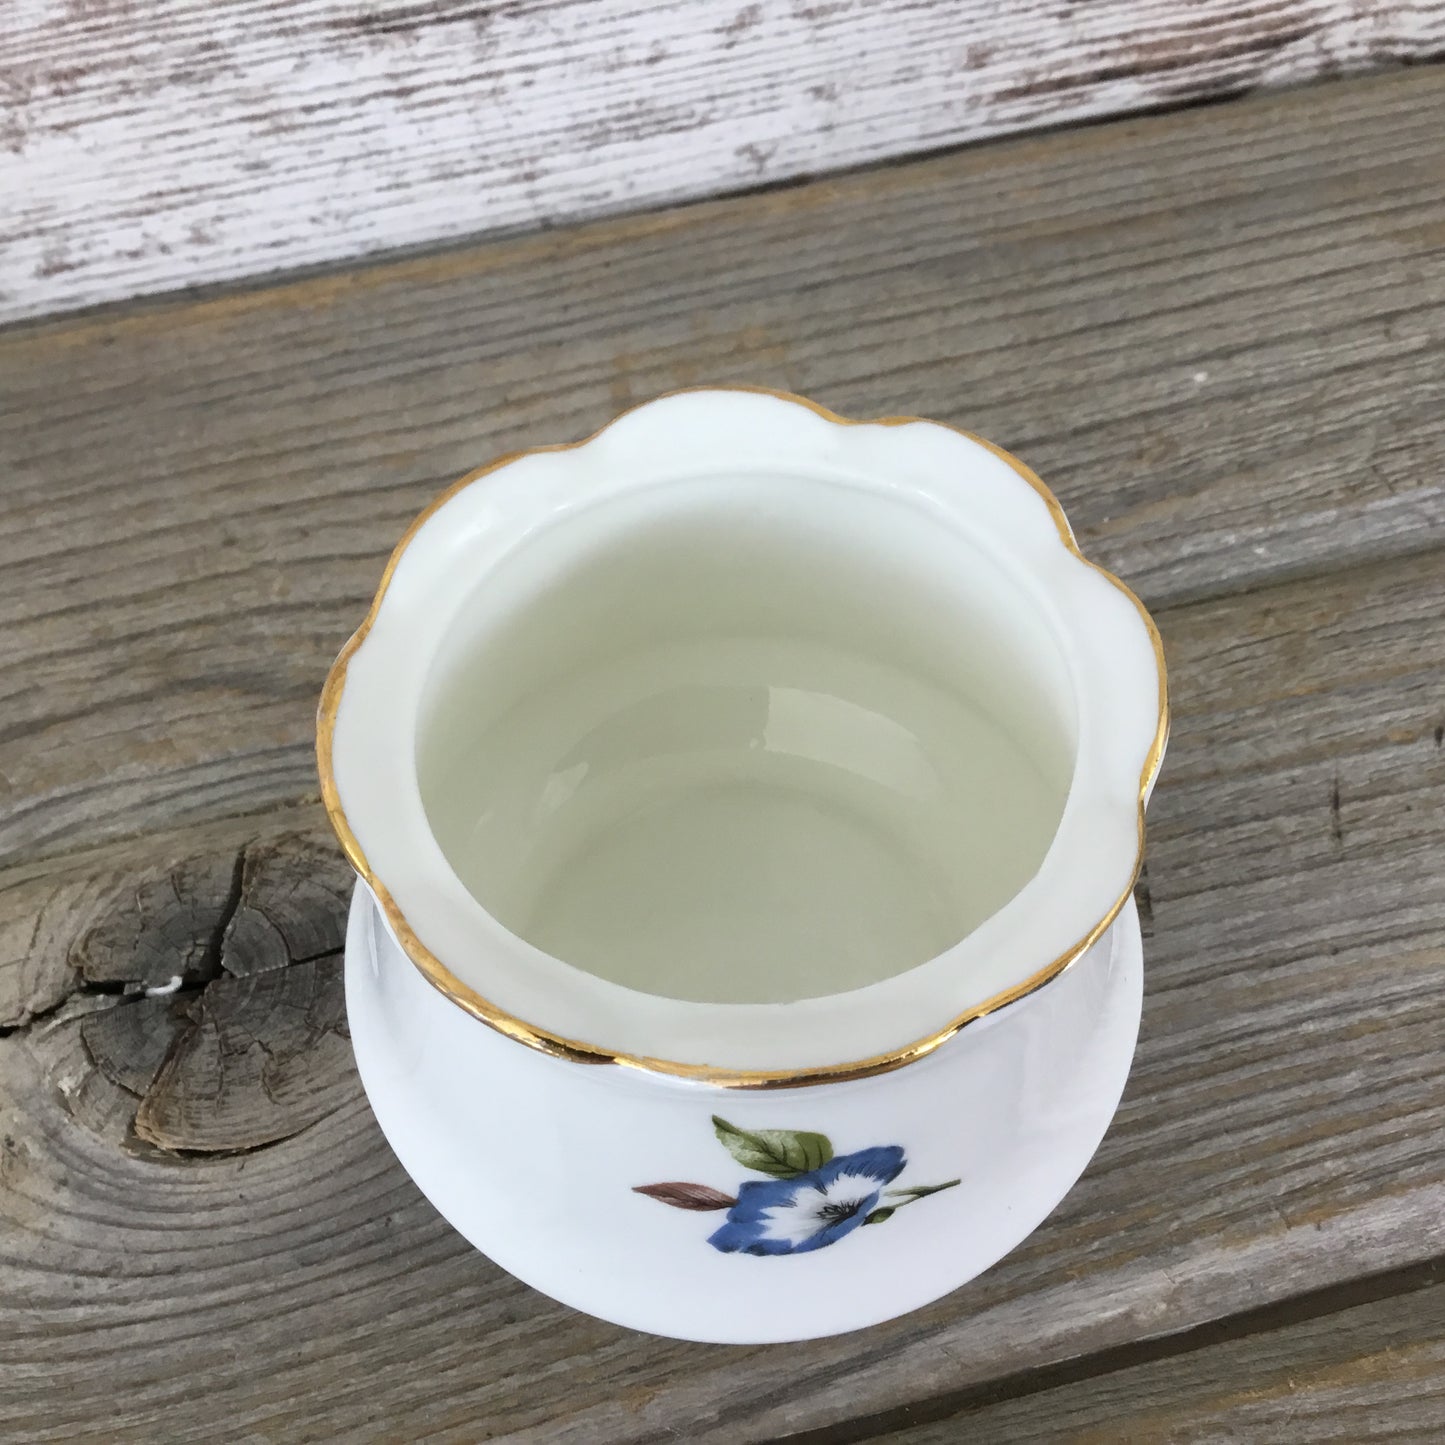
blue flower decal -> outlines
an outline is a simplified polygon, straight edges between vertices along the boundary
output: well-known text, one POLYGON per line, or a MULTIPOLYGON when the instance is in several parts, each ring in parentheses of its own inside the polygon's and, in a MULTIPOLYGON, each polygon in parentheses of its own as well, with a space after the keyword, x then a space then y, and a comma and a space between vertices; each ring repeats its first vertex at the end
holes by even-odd
POLYGON ((741 1185, 737 1203, 729 1210, 726 1223, 711 1235, 708 1242, 721 1251, 768 1255, 804 1252, 830 1245, 857 1227, 879 1202, 881 1187, 897 1177, 906 1162, 900 1146, 875 1147, 832 1159, 822 1167, 787 1180, 749 1181, 741 1185))
POLYGON ((703 1211, 727 1209, 726 1221, 707 1240, 718 1251, 766 1256, 809 1252, 837 1242, 862 1224, 885 1223, 900 1207, 959 1184, 957 1179, 938 1185, 885 1190, 907 1166, 904 1151, 898 1145, 876 1146, 837 1157, 826 1135, 796 1130, 743 1130, 714 1115, 715 1135, 740 1165, 772 1178, 744 1181, 735 1197, 706 1185, 670 1182, 635 1187, 635 1191, 681 1209, 703 1211))

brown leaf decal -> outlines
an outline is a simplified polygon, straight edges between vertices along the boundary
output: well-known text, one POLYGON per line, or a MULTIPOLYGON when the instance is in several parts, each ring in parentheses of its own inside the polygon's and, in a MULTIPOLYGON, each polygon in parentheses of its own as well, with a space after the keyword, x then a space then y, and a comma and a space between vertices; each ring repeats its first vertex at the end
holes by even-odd
POLYGON ((695 1211, 709 1211, 727 1209, 738 1203, 735 1198, 703 1184, 673 1181, 634 1187, 634 1191, 677 1208, 695 1211))

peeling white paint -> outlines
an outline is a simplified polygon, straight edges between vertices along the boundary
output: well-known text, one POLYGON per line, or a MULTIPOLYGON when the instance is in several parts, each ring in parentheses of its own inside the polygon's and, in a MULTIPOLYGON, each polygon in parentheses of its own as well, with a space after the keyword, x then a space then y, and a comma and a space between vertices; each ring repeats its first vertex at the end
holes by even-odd
POLYGON ((464 0, 411 0, 364 6, 329 0, 143 3, 12 0, 0 10, 0 320, 377 252, 665 204, 1027 129, 1350 70, 1445 48, 1445 7, 1388 0, 1289 0, 1264 8, 1223 0, 1090 3, 874 0, 705 4, 695 0, 537 0, 497 7, 464 0))

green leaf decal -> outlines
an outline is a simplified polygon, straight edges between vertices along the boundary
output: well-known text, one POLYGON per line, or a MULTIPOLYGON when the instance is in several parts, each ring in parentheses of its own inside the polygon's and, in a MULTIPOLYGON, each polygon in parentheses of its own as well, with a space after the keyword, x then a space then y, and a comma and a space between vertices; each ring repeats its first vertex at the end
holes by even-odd
POLYGON ((867 1215, 863 1221, 864 1225, 872 1225, 885 1222, 895 1213, 895 1207, 889 1206, 883 1206, 875 1209, 867 1215))
POLYGON ((718 1116, 713 1116, 713 1124, 718 1138, 737 1162, 744 1167, 779 1179, 789 1179, 820 1167, 833 1157, 833 1148, 828 1138, 822 1134, 795 1130, 741 1130, 718 1116))

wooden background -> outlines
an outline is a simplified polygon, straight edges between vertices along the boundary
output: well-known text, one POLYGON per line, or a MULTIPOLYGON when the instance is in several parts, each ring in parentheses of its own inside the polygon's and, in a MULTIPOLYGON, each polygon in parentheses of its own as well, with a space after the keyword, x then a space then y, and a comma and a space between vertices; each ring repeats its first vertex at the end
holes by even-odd
POLYGON ((0 320, 487 233, 532 228, 762 186, 1017 131, 1228 95, 1445 53, 1445 7, 1430 0, 1085 0, 482 0, 6 0, 0 7, 0 320))
POLYGON ((984 147, 812 184, 201 298, 157 300, 10 328, 0 339, 0 1435, 8 1442, 408 1439, 568 1442, 1144 1441, 1445 1439, 1445 311, 1445 69, 1423 68, 984 147), (352 1068, 335 978, 347 877, 316 804, 311 735, 318 687, 406 522, 443 483, 502 449, 583 435, 630 401, 706 379, 797 389, 852 415, 916 410, 978 429, 1034 464, 1059 493, 1088 552, 1136 585, 1160 621, 1171 668, 1175 734, 1151 812, 1147 873, 1139 890, 1147 950, 1144 1032, 1120 1114, 1084 1179, 1040 1230, 995 1269, 927 1310, 861 1334, 792 1347, 720 1348, 646 1339, 557 1307, 495 1269, 447 1228, 398 1167, 373 1122, 352 1068))

